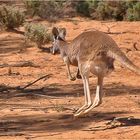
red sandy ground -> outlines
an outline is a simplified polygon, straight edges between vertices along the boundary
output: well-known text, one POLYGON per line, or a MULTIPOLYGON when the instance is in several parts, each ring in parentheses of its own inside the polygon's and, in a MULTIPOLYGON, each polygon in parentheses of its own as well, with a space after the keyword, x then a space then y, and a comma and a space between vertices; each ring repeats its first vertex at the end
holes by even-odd
MULTIPOLYGON (((31 45, 24 45, 24 37, 18 34, 7 32, 0 32, 0 64, 16 64, 20 62, 29 61, 40 67, 11 67, 11 72, 9 73, 9 67, 0 68, 0 85, 4 84, 8 87, 23 86, 45 74, 52 74, 50 78, 45 80, 41 80, 30 87, 31 92, 27 92, 28 96, 18 97, 12 97, 16 94, 22 94, 12 90, 3 92, 0 93, 0 140, 51 140, 66 139, 71 140, 100 139, 140 139, 140 77, 134 73, 124 68, 117 62, 115 63, 116 69, 112 74, 105 78, 104 83, 104 94, 103 103, 92 111, 88 116, 81 118, 73 118, 73 110, 83 105, 84 101, 82 80, 70 81, 69 80, 66 73, 65 66, 59 55, 51 55, 50 53, 42 52, 33 44, 31 45), (137 122, 126 121, 124 124, 118 123, 113 126, 110 121, 117 117, 130 117, 130 116, 135 118, 137 122), (41 94, 46 95, 46 98, 37 96, 32 94, 41 94), (48 97, 49 96, 57 97, 55 100, 48 97), (44 90, 36 90, 41 88, 44 87, 44 90)), ((109 22, 93 21, 80 18, 76 18, 69 21, 63 21, 55 23, 56 26, 61 27, 67 27, 67 40, 69 41, 75 38, 77 35, 86 30, 96 29, 107 32, 108 28, 106 26, 111 27, 111 32, 126 32, 128 33, 117 34, 109 34, 117 43, 122 50, 126 53, 129 48, 130 50, 127 55, 136 65, 140 67, 140 22, 109 22), (133 49, 133 45, 136 41, 138 50, 133 49)), ((90 87, 93 94, 95 96, 96 81, 96 77, 92 76, 90 79, 90 87)), ((42 22, 50 26, 55 25, 44 21, 42 22)), ((76 72, 76 68, 72 68, 73 75, 76 72)))

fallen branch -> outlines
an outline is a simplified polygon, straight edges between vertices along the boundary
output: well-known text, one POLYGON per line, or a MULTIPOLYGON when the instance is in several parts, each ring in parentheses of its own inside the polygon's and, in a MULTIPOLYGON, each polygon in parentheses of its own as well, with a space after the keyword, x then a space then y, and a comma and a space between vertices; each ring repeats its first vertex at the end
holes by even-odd
POLYGON ((113 34, 117 35, 120 34, 133 33, 138 34, 139 32, 126 31, 118 32, 111 32, 111 29, 119 24, 117 23, 111 26, 110 27, 103 23, 100 23, 104 26, 107 27, 107 32, 105 32, 103 33, 109 34, 113 34))
POLYGON ((31 92, 27 92, 29 93, 23 93, 17 94, 11 97, 19 97, 24 96, 28 94, 29 95, 33 95, 45 98, 50 99, 62 99, 62 97, 57 97, 45 95, 31 92))
MULTIPOLYGON (((2 92, 2 91, 9 91, 9 90, 21 90, 21 91, 34 84, 34 83, 38 82, 40 80, 45 78, 47 78, 47 79, 50 78, 51 74, 47 74, 47 75, 45 75, 35 80, 35 81, 31 82, 23 87, 17 86, 17 87, 9 87, 5 85, 0 85, 0 92, 2 92)), ((37 90, 42 90, 43 88, 40 89, 37 89, 37 90)), ((32 89, 31 91, 33 91, 32 89)), ((36 89, 35 89, 36 90, 36 89)))
POLYGON ((139 126, 140 124, 140 119, 139 118, 135 118, 132 116, 128 117, 117 117, 112 119, 114 120, 111 120, 103 125, 92 127, 91 128, 82 130, 83 131, 101 131, 105 130, 112 129, 119 127, 128 126, 134 126, 132 125, 137 126, 135 125, 139 126))
MULTIPOLYGON (((4 132, 0 134, 0 136, 21 136, 26 135, 24 133, 16 132, 4 132)), ((3 131, 7 131, 11 128, 6 128, 5 127, 1 128, 3 131)), ((11 129, 13 130, 12 127, 11 129)), ((16 128, 15 127, 15 129, 16 129, 16 128)))
POLYGON ((23 90, 28 87, 32 85, 42 79, 47 78, 47 79, 51 77, 50 76, 53 74, 48 74, 46 75, 45 75, 39 78, 32 82, 21 88, 22 87, 18 87, 19 90, 23 90))
POLYGON ((21 62, 23 61, 20 62, 16 64, 9 64, 11 65, 7 64, 0 64, 0 68, 9 67, 40 67, 38 66, 33 63, 29 61, 21 62))
POLYGON ((4 84, 0 85, 0 92, 4 92, 4 91, 8 92, 10 90, 16 90, 18 88, 16 87, 9 87, 4 84))

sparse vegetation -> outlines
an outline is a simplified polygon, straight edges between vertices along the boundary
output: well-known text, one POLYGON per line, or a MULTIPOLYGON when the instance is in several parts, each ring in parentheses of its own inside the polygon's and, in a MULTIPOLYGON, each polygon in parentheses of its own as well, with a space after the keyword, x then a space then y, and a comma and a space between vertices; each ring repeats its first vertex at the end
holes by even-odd
POLYGON ((5 28, 6 29, 13 29, 18 27, 22 25, 23 25, 23 24, 25 20, 25 16, 23 12, 16 8, 11 6, 2 5, 1 7, 0 5, 0 22, 1 26, 5 28))
MULTIPOLYGON (((25 3, 26 7, 28 12, 26 13, 31 13, 31 15, 37 15, 41 17, 41 18, 45 18, 49 20, 56 19, 60 17, 62 17, 61 18, 65 16, 65 11, 66 11, 71 8, 75 10, 72 11, 75 11, 75 17, 78 13, 79 14, 82 16, 84 16, 92 18, 92 19, 105 20, 111 19, 119 21, 125 20, 129 20, 131 21, 136 20, 140 20, 140 1, 133 0, 123 1, 114 1, 92 0, 72 1, 56 1, 58 0, 46 1, 32 0, 28 1, 26 0, 25 3), (65 5, 69 5, 68 7, 65 5)), ((70 14, 66 16, 72 16, 70 14)))
POLYGON ((94 19, 104 20, 113 19, 118 21, 127 20, 133 21, 136 20, 140 20, 140 2, 138 1, 133 0, 127 1, 107 1, 89 0, 84 0, 82 1, 78 1, 76 4, 76 8, 78 13, 82 14, 82 15, 90 17, 94 19))
POLYGON ((39 24, 35 23, 29 23, 25 25, 25 36, 26 40, 30 40, 36 43, 38 47, 38 48, 42 48, 42 45, 49 42, 51 39, 50 35, 46 26, 38 23, 39 24))
POLYGON ((90 8, 88 1, 78 1, 76 8, 77 12, 83 14, 84 16, 88 16, 89 18, 90 14, 89 8, 90 8))
POLYGON ((32 16, 37 15, 41 17, 42 18, 47 18, 48 20, 52 20, 56 18, 57 17, 59 17, 62 13, 63 2, 64 3, 66 2, 64 1, 60 1, 54 0, 48 1, 30 0, 31 1, 25 0, 25 5, 27 9, 27 13, 31 14, 32 16))
POLYGON ((25 4, 27 10, 27 14, 31 14, 29 15, 33 16, 39 12, 39 8, 41 4, 42 3, 38 0, 24 0, 24 4, 25 4))
POLYGON ((103 2, 100 2, 98 5, 97 9, 96 10, 96 17, 95 18, 103 20, 108 19, 109 19, 112 12, 112 11, 108 4, 103 2))
POLYGON ((127 10, 126 15, 126 19, 130 21, 136 21, 140 20, 140 2, 132 2, 134 3, 130 2, 132 3, 128 3, 128 7, 129 7, 127 10))

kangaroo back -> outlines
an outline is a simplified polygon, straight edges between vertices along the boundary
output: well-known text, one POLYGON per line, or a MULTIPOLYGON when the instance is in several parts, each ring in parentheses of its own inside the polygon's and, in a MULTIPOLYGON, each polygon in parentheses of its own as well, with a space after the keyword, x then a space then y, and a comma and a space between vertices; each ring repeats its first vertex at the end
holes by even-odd
POLYGON ((98 53, 103 52, 107 53, 108 56, 113 58, 118 61, 123 65, 132 71, 139 75, 140 75, 140 68, 133 64, 133 62, 129 60, 127 56, 122 52, 114 40, 108 35, 102 32, 98 31, 89 31, 81 34, 76 38, 73 40, 74 44, 74 45, 73 49, 75 47, 79 49, 79 57, 82 59, 90 60, 95 58, 98 53))

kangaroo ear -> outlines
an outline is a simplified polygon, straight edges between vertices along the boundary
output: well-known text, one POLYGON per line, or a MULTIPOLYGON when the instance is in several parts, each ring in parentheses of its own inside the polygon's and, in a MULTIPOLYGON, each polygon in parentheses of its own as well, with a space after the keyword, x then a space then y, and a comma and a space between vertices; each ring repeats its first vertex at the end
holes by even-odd
POLYGON ((52 32, 52 33, 56 40, 57 36, 58 38, 59 33, 57 28, 55 27, 53 27, 52 32))
POLYGON ((66 33, 66 28, 59 28, 59 36, 63 39, 65 39, 66 33))
POLYGON ((62 28, 63 34, 65 38, 66 35, 66 28, 62 28))

